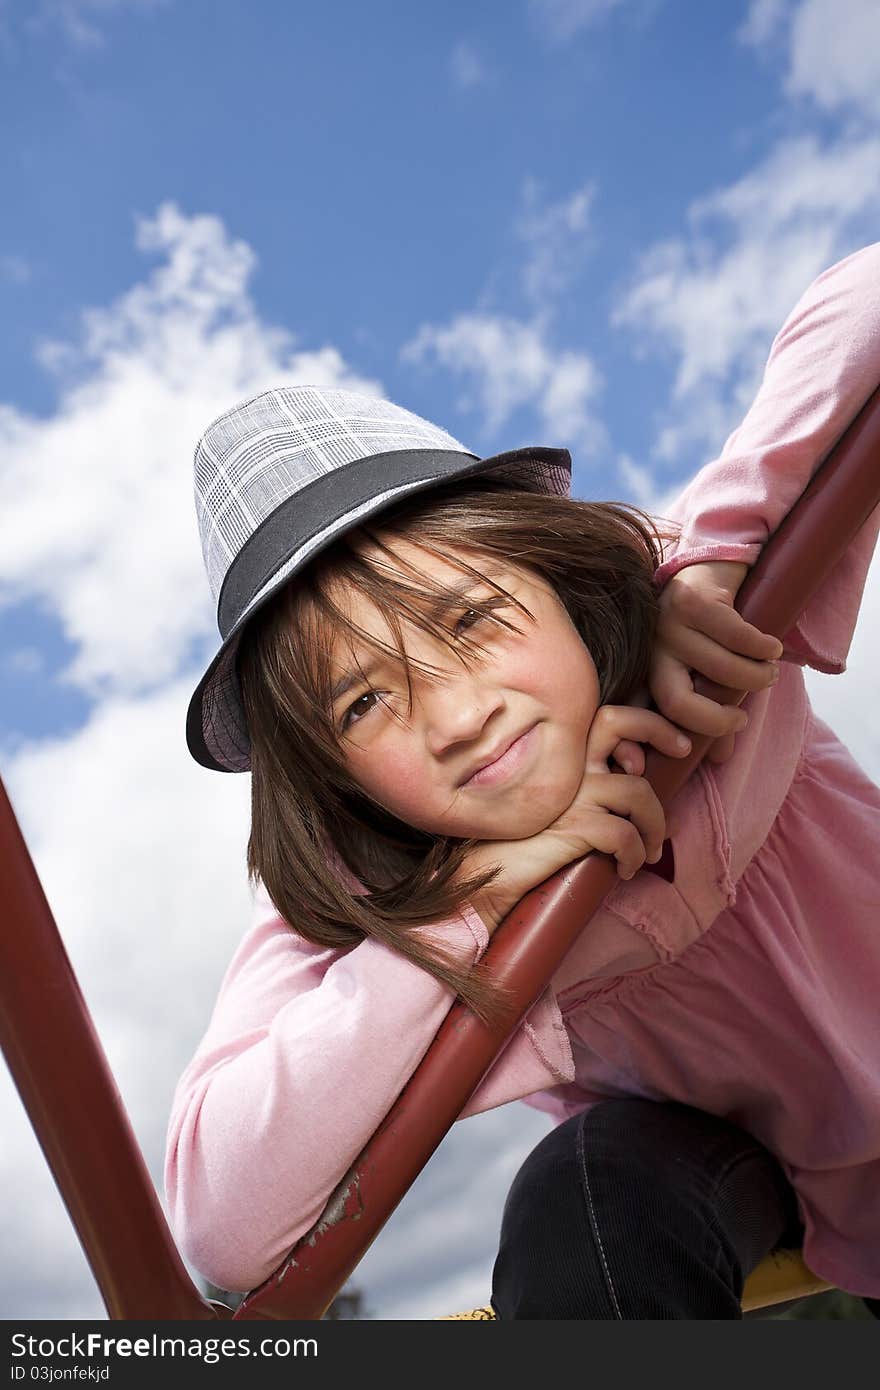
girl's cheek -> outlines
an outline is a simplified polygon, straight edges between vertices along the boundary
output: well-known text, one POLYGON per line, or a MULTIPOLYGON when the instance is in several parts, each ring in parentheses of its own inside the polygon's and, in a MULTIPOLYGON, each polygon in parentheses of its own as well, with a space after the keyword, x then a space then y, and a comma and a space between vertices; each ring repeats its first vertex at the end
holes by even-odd
POLYGON ((399 754, 391 753, 384 758, 381 773, 383 779, 391 791, 400 796, 408 799, 417 794, 425 795, 424 774, 418 761, 414 758, 403 753, 399 754))
POLYGON ((507 673, 511 683, 544 699, 552 706, 574 712, 576 707, 580 712, 594 705, 598 690, 598 680, 594 664, 586 646, 568 619, 552 633, 544 633, 528 649, 516 653, 507 673))
POLYGON ((414 758, 401 751, 383 747, 381 753, 365 760, 358 779, 367 791, 385 806, 404 819, 409 819, 405 813, 409 807, 414 813, 418 807, 423 807, 426 799, 423 773, 414 758))

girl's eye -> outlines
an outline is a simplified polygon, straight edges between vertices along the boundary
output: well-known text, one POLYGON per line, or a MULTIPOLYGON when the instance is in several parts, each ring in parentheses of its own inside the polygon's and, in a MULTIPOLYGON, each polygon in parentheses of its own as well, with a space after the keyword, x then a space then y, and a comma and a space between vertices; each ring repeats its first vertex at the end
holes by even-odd
POLYGON ((351 723, 356 723, 364 714, 369 713, 373 706, 364 706, 362 702, 376 697, 376 692, 372 691, 366 691, 359 697, 352 704, 344 714, 341 727, 343 732, 349 727, 351 723))
POLYGON ((490 624, 497 627, 494 618, 495 611, 500 610, 508 606, 508 600, 503 596, 497 596, 479 601, 479 605, 464 610, 461 616, 455 625, 454 630, 456 635, 471 630, 481 622, 490 624))
POLYGON ((472 628, 485 615, 478 609, 471 608, 466 610, 456 624, 456 632, 472 628), (465 621, 473 617, 474 621, 465 621))

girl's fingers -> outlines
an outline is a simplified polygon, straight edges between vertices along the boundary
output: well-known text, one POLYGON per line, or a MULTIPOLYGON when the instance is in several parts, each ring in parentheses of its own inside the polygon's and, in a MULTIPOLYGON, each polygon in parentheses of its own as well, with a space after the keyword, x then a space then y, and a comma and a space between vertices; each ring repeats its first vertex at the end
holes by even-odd
POLYGON ((585 771, 595 773, 607 772, 607 764, 621 740, 647 743, 670 756, 685 756, 690 749, 690 740, 658 712, 629 706, 604 705, 600 707, 591 725, 587 741, 585 771))
POLYGON ((625 877, 631 876, 645 861, 655 862, 660 858, 665 832, 665 815, 656 794, 643 778, 622 777, 607 773, 590 779, 586 808, 574 812, 582 834, 590 845, 617 858, 625 877), (592 809, 599 805, 610 815, 592 809))
POLYGON ((658 628, 660 640, 675 639, 682 630, 692 629, 705 635, 733 652, 759 661, 780 659, 784 645, 772 634, 765 633, 745 620, 733 606, 723 601, 691 593, 686 604, 680 602, 677 608, 671 605, 661 616, 658 628))
MULTIPOLYGON (((645 843, 634 827, 627 821, 614 816, 604 815, 588 820, 585 827, 590 841, 595 849, 612 857, 617 861, 617 870, 620 877, 628 880, 649 860, 645 843)), ((656 862, 652 854, 650 862, 656 862)))
POLYGON ((689 628, 680 630, 677 636, 674 657, 686 667, 723 686, 742 691, 760 691, 773 684, 778 677, 779 667, 775 661, 753 659, 730 650, 723 644, 702 632, 689 628))
POLYGON ((651 678, 651 692, 659 708, 668 719, 690 731, 716 737, 741 731, 748 722, 747 715, 735 705, 723 705, 696 692, 689 670, 676 659, 665 653, 658 653, 655 657, 651 678))
POLYGON ((646 760, 644 750, 640 744, 632 740, 622 739, 617 745, 611 756, 614 762, 621 767, 624 772, 631 775, 642 776, 644 772, 646 760))

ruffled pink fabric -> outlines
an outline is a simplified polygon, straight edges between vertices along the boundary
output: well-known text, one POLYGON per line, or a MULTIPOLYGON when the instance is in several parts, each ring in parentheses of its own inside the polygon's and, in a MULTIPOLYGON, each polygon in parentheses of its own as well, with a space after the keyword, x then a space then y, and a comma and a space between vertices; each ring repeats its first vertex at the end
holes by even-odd
POLYGON ((651 969, 586 986, 563 1013, 572 1043, 576 1080, 592 1092, 637 1094, 694 1105, 743 1125, 777 1155, 795 1187, 806 1229, 805 1256, 813 1271, 856 1294, 880 1297, 880 908, 877 861, 880 838, 880 793, 828 727, 813 716, 791 787, 767 837, 736 885, 735 901, 696 940, 651 969))

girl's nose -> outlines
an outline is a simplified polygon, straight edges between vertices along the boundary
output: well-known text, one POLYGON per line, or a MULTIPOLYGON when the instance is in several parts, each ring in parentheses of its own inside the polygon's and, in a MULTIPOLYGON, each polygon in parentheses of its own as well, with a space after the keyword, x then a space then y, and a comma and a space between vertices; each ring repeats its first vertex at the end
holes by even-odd
POLYGON ((436 756, 442 756, 453 744, 469 742, 478 739, 488 721, 494 713, 503 707, 504 701, 501 692, 477 678, 466 676, 450 677, 421 690, 421 700, 429 750, 436 756))

